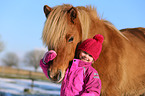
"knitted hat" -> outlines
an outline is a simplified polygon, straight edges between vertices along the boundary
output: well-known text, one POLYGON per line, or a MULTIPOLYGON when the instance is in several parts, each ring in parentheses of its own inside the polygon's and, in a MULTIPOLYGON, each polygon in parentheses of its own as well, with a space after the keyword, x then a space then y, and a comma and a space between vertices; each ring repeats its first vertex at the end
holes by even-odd
POLYGON ((96 61, 98 58, 100 54, 102 49, 102 45, 104 38, 102 35, 98 34, 96 35, 92 38, 88 39, 84 41, 78 46, 78 50, 82 50, 86 52, 91 55, 94 59, 96 61))

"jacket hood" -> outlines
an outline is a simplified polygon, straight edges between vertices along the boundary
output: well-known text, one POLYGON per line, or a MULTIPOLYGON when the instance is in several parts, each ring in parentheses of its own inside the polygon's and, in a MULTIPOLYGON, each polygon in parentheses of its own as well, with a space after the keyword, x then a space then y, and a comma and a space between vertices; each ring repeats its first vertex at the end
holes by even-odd
POLYGON ((73 61, 72 66, 76 66, 80 67, 91 66, 92 63, 86 62, 79 59, 73 59, 73 61))

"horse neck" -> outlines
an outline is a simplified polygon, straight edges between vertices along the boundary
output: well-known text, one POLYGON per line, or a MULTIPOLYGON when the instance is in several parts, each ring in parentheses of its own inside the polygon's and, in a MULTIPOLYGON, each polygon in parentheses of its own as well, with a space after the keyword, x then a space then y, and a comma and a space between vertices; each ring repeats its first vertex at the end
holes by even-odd
POLYGON ((105 45, 103 46, 108 46, 108 45, 112 46, 116 46, 117 45, 117 41, 125 39, 124 37, 126 37, 122 35, 119 30, 117 30, 109 21, 102 19, 101 20, 99 16, 96 15, 98 14, 91 14, 96 12, 88 11, 90 12, 86 11, 88 12, 80 10, 77 12, 79 13, 78 17, 79 15, 79 19, 81 23, 82 29, 82 39, 81 41, 85 40, 89 38, 91 38, 97 34, 100 34, 104 36, 104 40, 105 39, 103 44, 105 45), (112 44, 110 44, 110 41, 115 42, 112 44))
POLYGON ((119 34, 119 30, 117 30, 114 26, 104 22, 100 22, 102 23, 94 23, 94 25, 92 24, 93 25, 91 30, 89 32, 90 36, 89 34, 88 38, 89 36, 92 37, 97 34, 99 34, 103 35, 104 39, 104 40, 101 53, 98 59, 95 63, 94 65, 93 63, 93 67, 99 71, 99 72, 103 72, 104 68, 108 68, 112 69, 109 67, 115 66, 113 67, 117 66, 121 66, 118 64, 118 60, 119 62, 121 55, 122 57, 123 50, 125 46, 124 45, 125 40, 126 40, 124 36, 123 38, 123 34, 122 36, 120 32, 119 34), (112 65, 115 64, 117 65, 112 65))
POLYGON ((107 46, 110 45, 112 47, 116 48, 116 47, 120 49, 120 47, 123 47, 122 43, 123 45, 123 41, 124 43, 127 39, 118 29, 114 27, 115 26, 110 23, 111 22, 106 21, 108 22, 104 22, 104 30, 103 31, 105 40, 103 41, 105 41, 107 46))
POLYGON ((104 36, 104 44, 102 45, 107 46, 108 46, 108 45, 113 47, 118 46, 118 41, 120 44, 123 43, 124 40, 127 40, 127 38, 117 29, 109 22, 105 20, 101 20, 97 19, 96 22, 94 22, 90 23, 90 27, 91 26, 88 34, 88 38, 91 38, 97 34, 100 34, 104 36))
MULTIPOLYGON (((98 59, 96 63, 102 63, 103 60, 104 64, 108 64, 106 63, 109 62, 118 62, 114 60, 115 61, 112 61, 112 58, 119 58, 115 60, 117 60, 123 55, 122 52, 123 54, 123 49, 125 49, 126 45, 125 46, 126 42, 124 45, 124 41, 125 43, 127 39, 126 40, 125 36, 122 35, 119 30, 118 30, 112 25, 108 23, 99 21, 99 23, 97 22, 91 23, 91 26, 89 31, 88 38, 91 38, 97 34, 99 34, 103 35, 104 39, 104 41, 102 47, 102 51, 99 57, 99 61, 98 59)), ((109 65, 105 65, 107 66, 109 65)))

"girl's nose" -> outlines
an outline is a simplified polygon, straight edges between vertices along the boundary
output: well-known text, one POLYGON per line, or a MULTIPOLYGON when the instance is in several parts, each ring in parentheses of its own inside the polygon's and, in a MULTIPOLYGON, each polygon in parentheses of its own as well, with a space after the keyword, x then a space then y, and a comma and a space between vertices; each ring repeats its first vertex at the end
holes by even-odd
POLYGON ((85 57, 88 58, 89 57, 89 53, 88 55, 87 53, 85 57))

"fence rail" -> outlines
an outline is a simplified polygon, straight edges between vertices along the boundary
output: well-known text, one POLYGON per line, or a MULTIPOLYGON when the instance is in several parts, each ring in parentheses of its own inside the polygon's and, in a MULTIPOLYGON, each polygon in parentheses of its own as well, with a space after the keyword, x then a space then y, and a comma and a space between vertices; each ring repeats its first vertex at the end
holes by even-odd
POLYGON ((33 79, 48 80, 45 75, 41 72, 37 72, 25 70, 19 69, 8 67, 0 66, 0 77, 4 77, 17 78, 33 79))

